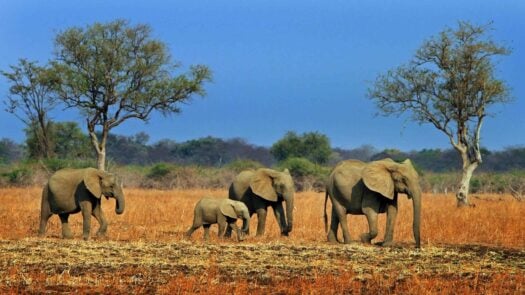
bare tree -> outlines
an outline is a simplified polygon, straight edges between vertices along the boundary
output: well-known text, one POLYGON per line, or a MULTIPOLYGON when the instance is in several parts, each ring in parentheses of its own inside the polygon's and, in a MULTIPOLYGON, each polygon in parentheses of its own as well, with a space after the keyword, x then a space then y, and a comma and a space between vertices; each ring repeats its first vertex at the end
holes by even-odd
POLYGON ((178 65, 171 62, 166 45, 162 42, 151 37, 151 30, 149 26, 140 24, 132 27, 124 19, 107 23, 96 23, 85 28, 74 27, 58 34, 55 41, 56 57, 54 68, 61 80, 58 92, 66 106, 80 109, 86 119, 87 127, 93 145, 98 155, 97 164, 99 169, 105 169, 107 139, 110 130, 127 120, 134 118, 146 121, 155 110, 165 115, 180 112, 179 104, 187 102, 193 94, 205 95, 203 84, 211 79, 211 71, 204 65, 191 66, 189 74, 173 75, 178 65), (99 137, 96 128, 100 128, 99 137))
POLYGON ((36 62, 24 59, 20 59, 18 65, 10 65, 11 71, 0 71, 1 74, 6 77, 10 85, 8 97, 5 102, 6 106, 6 111, 13 114, 26 125, 26 129, 31 131, 38 144, 38 151, 34 156, 38 158, 50 158, 53 154, 53 144, 50 133, 50 123, 49 112, 56 106, 57 102, 53 90, 56 80, 55 75, 45 67, 38 66, 36 62))
POLYGON ((491 25, 478 26, 465 22, 460 22, 457 29, 447 29, 424 43, 409 63, 379 76, 367 95, 375 102, 382 113, 386 115, 398 115, 405 112, 411 112, 413 120, 421 124, 430 123, 447 136, 451 144, 462 158, 462 175, 456 195, 458 207, 468 205, 468 195, 471 176, 482 160, 480 148, 481 130, 485 118, 489 115, 488 108, 492 105, 510 101, 508 88, 503 81, 495 78, 493 57, 510 54, 510 49, 497 44, 486 33, 491 29, 491 25))

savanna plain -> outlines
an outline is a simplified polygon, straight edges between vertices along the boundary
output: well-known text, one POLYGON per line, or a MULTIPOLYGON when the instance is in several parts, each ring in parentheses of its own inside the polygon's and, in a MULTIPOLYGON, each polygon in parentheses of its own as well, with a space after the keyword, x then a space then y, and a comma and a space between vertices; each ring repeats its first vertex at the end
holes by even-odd
MULTIPOLYGON (((51 218, 45 238, 37 238, 41 188, 0 188, 0 293, 52 293, 73 292, 77 293, 238 294, 452 294, 525 294, 525 250, 525 203, 503 195, 474 195, 472 201, 476 207, 456 209, 454 195, 424 194, 422 208, 422 249, 415 249, 412 234, 412 203, 401 195, 394 239, 397 245, 387 248, 355 242, 348 245, 327 243, 323 220, 324 193, 302 192, 296 194, 294 227, 290 237, 280 237, 273 213, 269 212, 265 237, 249 236, 245 241, 221 240, 216 237, 216 225, 212 226, 212 239, 204 243, 202 228, 188 240, 183 237, 192 222, 194 205, 203 195, 225 197, 228 192, 220 190, 158 190, 126 189, 126 211, 121 215, 114 215, 114 200, 103 200, 102 206, 109 223, 107 238, 95 238, 98 222, 92 218, 92 239, 85 241, 81 239, 82 223, 81 214, 71 215, 70 222, 75 238, 63 241, 58 215, 51 218)), ((368 228, 364 216, 348 216, 353 240, 368 228)), ((378 240, 382 239, 385 219, 381 216, 378 240)), ((255 232, 256 218, 252 218, 250 232, 255 232)))

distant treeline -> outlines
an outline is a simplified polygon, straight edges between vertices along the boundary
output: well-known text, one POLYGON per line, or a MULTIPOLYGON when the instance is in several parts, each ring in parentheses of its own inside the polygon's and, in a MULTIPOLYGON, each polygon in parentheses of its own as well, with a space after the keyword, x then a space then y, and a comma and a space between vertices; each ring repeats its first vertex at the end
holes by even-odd
MULTIPOLYGON (((251 144, 240 138, 224 139, 209 136, 202 138, 182 142, 166 139, 148 145, 149 136, 143 132, 132 136, 112 135, 108 138, 107 151, 109 162, 120 165, 151 165, 157 163, 168 163, 182 165, 196 165, 212 167, 221 167, 238 160, 250 160, 258 162, 265 166, 274 166, 279 162, 275 157, 271 147, 258 146, 251 144)), ((419 170, 433 172, 445 172, 458 171, 461 162, 457 153, 452 149, 426 149, 406 152, 395 149, 387 149, 381 151, 370 145, 364 145, 353 149, 331 148, 331 153, 328 161, 324 165, 329 166, 345 159, 356 159, 367 161, 388 157, 397 160, 411 159, 419 170)), ((501 172, 525 169, 525 146, 517 146, 498 151, 491 151, 483 149, 483 163, 480 167, 480 171, 491 172, 501 172)), ((28 144, 18 144, 9 139, 0 139, 0 162, 5 164, 22 161, 29 157, 28 144)), ((77 140, 74 144, 65 149, 63 144, 61 145, 66 158, 83 159, 93 159, 95 156, 91 150, 88 139, 81 143, 77 140), (81 144, 86 145, 80 148, 81 144)))

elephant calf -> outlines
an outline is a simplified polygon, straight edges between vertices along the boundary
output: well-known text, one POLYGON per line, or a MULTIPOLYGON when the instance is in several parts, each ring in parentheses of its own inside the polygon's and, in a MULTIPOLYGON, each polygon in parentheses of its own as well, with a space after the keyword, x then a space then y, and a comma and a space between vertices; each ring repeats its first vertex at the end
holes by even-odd
POLYGON ((227 226, 236 231, 238 240, 243 240, 245 235, 248 230, 249 226, 250 217, 248 209, 244 203, 228 199, 217 199, 205 197, 200 200, 197 203, 194 210, 194 217, 192 226, 186 233, 187 238, 191 237, 192 233, 200 227, 204 227, 204 239, 209 240, 209 229, 211 224, 217 223, 219 227, 218 236, 222 238, 226 230, 227 226), (243 219, 243 226, 241 231, 237 226, 236 222, 238 218, 243 219))

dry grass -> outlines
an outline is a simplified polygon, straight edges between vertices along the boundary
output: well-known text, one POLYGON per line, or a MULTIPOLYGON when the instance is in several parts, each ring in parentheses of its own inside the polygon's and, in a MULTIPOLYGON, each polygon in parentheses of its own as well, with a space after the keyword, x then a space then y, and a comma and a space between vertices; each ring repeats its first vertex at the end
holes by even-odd
MULTIPOLYGON (((194 203, 204 195, 223 197, 227 192, 204 190, 163 191, 130 189, 126 191, 127 208, 123 215, 114 215, 114 200, 104 201, 103 207, 110 224, 107 240, 81 241, 82 222, 80 214, 70 216, 70 223, 75 236, 74 240, 61 240, 60 235, 60 224, 57 216, 51 217, 46 238, 36 238, 39 216, 40 188, 0 189, 0 293, 43 292, 118 293, 232 293, 236 294, 257 293, 297 293, 318 294, 341 293, 374 293, 391 294, 472 293, 495 294, 524 292, 525 249, 525 225, 521 215, 525 210, 525 203, 506 197, 484 195, 474 199, 476 208, 456 209, 453 196, 425 196, 423 200, 422 229, 423 247, 421 251, 414 250, 411 224, 412 207, 410 201, 402 198, 396 226, 395 240, 399 246, 390 248, 363 245, 357 242, 350 245, 334 245, 326 243, 323 220, 324 194, 311 192, 297 194, 294 229, 289 238, 279 237, 274 217, 269 215, 265 238, 250 237, 240 244, 234 240, 220 241, 213 234, 210 243, 202 243, 202 229, 194 233, 190 242, 181 238, 191 223, 194 203)), ((364 216, 349 216, 351 233, 354 239, 367 228, 364 216)), ((379 237, 383 234, 385 220, 382 216, 379 237)), ((96 232, 98 224, 93 219, 92 232, 96 232)), ((251 231, 255 232, 255 220, 251 220, 251 231)), ((212 226, 212 234, 217 228, 212 226)))

